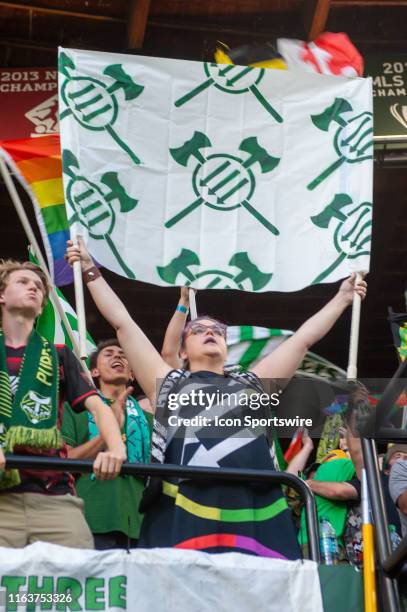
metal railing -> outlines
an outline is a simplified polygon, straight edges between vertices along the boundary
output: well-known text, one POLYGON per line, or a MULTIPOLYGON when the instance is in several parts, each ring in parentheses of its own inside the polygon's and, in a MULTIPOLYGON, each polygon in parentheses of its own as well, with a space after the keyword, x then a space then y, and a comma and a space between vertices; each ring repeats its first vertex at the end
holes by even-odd
MULTIPOLYGON (((284 472, 268 470, 252 470, 237 468, 226 468, 192 467, 169 464, 158 464, 124 463, 121 469, 121 474, 142 477, 147 476, 162 477, 175 476, 181 478, 218 481, 228 481, 255 482, 276 485, 287 485, 296 491, 304 501, 306 525, 308 536, 310 558, 320 564, 319 534, 316 507, 314 496, 308 486, 297 476, 284 472)), ((40 456, 7 454, 6 459, 6 468, 65 471, 75 473, 88 473, 93 471, 93 461, 89 460, 63 459, 40 456)))
POLYGON ((362 431, 362 447, 364 464, 367 476, 370 500, 374 522, 378 567, 378 572, 383 598, 384 609, 388 612, 398 612, 402 610, 397 577, 407 562, 407 537, 405 537, 393 553, 392 550, 388 526, 388 520, 378 462, 375 439, 381 442, 407 442, 407 431, 389 427, 391 410, 393 405, 406 386, 407 366, 407 359, 399 365, 399 366, 383 393, 376 407, 375 411, 362 431))

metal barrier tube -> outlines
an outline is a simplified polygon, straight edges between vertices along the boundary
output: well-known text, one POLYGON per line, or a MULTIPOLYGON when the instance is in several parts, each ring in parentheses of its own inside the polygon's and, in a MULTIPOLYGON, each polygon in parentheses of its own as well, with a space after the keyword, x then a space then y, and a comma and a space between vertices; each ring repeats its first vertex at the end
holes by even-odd
MULTIPOLYGON (((313 494, 307 485, 296 476, 285 472, 266 470, 249 470, 238 468, 226 468, 192 467, 169 464, 158 464, 124 463, 121 470, 121 474, 127 474, 135 476, 154 476, 158 477, 175 476, 182 478, 189 478, 217 480, 261 482, 278 485, 283 484, 289 486, 298 492, 305 504, 306 524, 308 535, 310 558, 320 564, 319 535, 315 500, 313 494)), ((11 455, 6 455, 6 468, 40 470, 54 470, 78 473, 89 473, 93 471, 93 460, 76 460, 27 455, 11 455)))
POLYGON ((400 364, 380 398, 375 410, 368 422, 365 428, 366 434, 360 432, 367 437, 377 437, 379 430, 387 425, 392 407, 395 402, 406 385, 407 371, 407 359, 400 364))
POLYGON ((391 577, 395 577, 400 572, 404 565, 407 561, 407 536, 405 536, 395 551, 387 558, 383 564, 383 568, 386 573, 391 577))
POLYGON ((385 561, 390 555, 391 551, 391 546, 388 525, 388 519, 383 495, 375 445, 375 441, 371 439, 362 438, 363 459, 368 481, 369 495, 373 515, 381 581, 383 596, 384 608, 386 612, 400 612, 401 606, 398 591, 397 581, 385 575, 382 568, 385 561))

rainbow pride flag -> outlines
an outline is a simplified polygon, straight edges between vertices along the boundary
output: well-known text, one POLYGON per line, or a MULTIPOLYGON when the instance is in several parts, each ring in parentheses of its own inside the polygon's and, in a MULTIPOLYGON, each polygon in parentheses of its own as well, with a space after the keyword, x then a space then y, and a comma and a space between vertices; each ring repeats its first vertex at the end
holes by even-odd
POLYGON ((69 237, 69 228, 65 209, 62 178, 62 170, 59 134, 41 137, 17 140, 0 141, 0 154, 10 168, 17 179, 31 198, 42 237, 48 261, 50 273, 56 286, 61 286, 72 283, 72 270, 63 258, 66 248, 66 242, 69 237))

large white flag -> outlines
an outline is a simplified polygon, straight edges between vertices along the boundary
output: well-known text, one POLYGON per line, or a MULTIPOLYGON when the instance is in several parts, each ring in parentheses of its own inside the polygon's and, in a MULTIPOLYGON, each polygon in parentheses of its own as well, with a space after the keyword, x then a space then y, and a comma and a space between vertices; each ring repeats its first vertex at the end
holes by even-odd
POLYGON ((131 278, 164 286, 189 284, 197 288, 229 288, 253 291, 295 291, 311 284, 336 281, 354 270, 369 270, 372 206, 372 97, 370 80, 247 67, 60 49, 60 117, 64 183, 68 218, 87 239, 91 254, 105 267, 131 278))

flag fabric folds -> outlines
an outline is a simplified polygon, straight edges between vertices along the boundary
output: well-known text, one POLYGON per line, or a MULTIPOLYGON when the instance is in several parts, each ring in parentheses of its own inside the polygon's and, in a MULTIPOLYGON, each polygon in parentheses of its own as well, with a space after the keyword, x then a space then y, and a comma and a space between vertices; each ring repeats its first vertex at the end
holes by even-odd
MULTIPOLYGON (((65 326, 53 304, 49 299, 43 310, 42 314, 38 318, 36 322, 36 329, 40 334, 54 344, 64 344, 73 350, 73 345, 65 326)), ((77 316, 75 311, 65 297, 60 289, 56 288, 57 294, 78 345, 79 345, 79 337, 77 316)), ((96 348, 96 344, 91 335, 87 332, 86 342, 87 346, 87 354, 90 355, 96 348)))
POLYGON ((278 50, 286 62, 289 69, 293 68, 297 68, 321 74, 326 74, 346 76, 351 77, 362 76, 364 66, 362 57, 347 35, 342 32, 338 33, 324 32, 317 37, 314 41, 308 43, 304 41, 291 39, 278 39, 277 44, 278 50))
POLYGON ((60 286, 72 283, 72 270, 63 258, 66 250, 66 242, 69 237, 69 230, 64 202, 60 145, 60 140, 58 134, 44 137, 0 142, 0 154, 5 160, 22 186, 26 190, 32 201, 46 252, 50 273, 56 285, 60 286))
MULTIPOLYGON (((50 297, 49 297, 43 309, 41 314, 36 320, 35 326, 37 331, 50 342, 54 344, 64 344, 74 351, 73 343, 64 323, 61 318, 50 297)), ((80 345, 79 336, 77 314, 68 301, 60 289, 54 288, 62 308, 77 344, 80 345)), ((88 331, 86 336, 87 350, 89 356, 96 348, 96 344, 88 331)), ((36 265, 41 265, 33 253, 31 247, 29 249, 29 260, 36 265)))
POLYGON ((198 289, 211 288, 251 291, 294 291, 315 283, 334 282, 354 271, 369 270, 372 211, 372 174, 373 142, 371 81, 367 79, 325 76, 301 71, 281 71, 252 67, 61 49, 59 57, 60 122, 65 198, 70 225, 85 236, 90 252, 102 265, 127 277, 164 286, 190 285, 198 289))
MULTIPOLYGON (((249 369, 255 365, 258 361, 273 351, 283 342, 295 333, 290 330, 267 328, 255 326, 229 326, 227 334, 228 356, 228 365, 236 364, 239 365, 244 369, 249 369)), ((331 362, 311 352, 307 352, 306 356, 300 365, 297 371, 297 375, 308 377, 323 379, 327 381, 346 381, 346 372, 331 362)))

